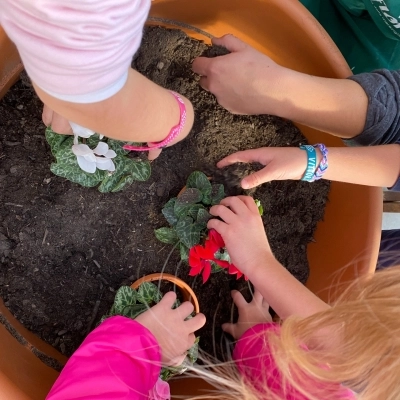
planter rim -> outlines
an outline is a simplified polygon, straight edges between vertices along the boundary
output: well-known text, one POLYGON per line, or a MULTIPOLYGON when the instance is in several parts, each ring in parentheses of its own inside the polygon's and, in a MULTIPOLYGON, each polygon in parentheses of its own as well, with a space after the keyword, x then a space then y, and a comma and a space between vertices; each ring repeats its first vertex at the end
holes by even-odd
POLYGON ((133 289, 137 289, 142 283, 146 282, 150 282, 162 280, 170 282, 176 285, 180 290, 182 294, 185 301, 189 301, 193 304, 195 313, 198 314, 200 311, 199 303, 197 297, 191 287, 185 282, 181 279, 171 274, 165 273, 154 273, 145 276, 135 281, 131 286, 133 289))

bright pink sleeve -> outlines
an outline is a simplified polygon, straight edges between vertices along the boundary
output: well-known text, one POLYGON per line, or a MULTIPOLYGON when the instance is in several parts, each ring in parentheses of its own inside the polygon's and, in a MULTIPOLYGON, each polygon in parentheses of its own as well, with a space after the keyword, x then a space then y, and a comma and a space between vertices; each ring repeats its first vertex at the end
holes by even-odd
MULTIPOLYGON (((279 324, 274 323, 258 324, 247 331, 239 340, 233 352, 233 358, 235 359, 238 369, 247 382, 255 388, 258 392, 262 394, 265 387, 271 388, 276 395, 283 399, 290 400, 306 400, 308 399, 292 387, 287 385, 283 387, 282 377, 272 356, 269 344, 267 340, 266 331, 271 330, 279 332, 280 328, 279 324)), ((308 386, 307 390, 316 395, 316 399, 322 393, 336 394, 338 399, 347 400, 356 399, 352 392, 339 384, 335 385, 324 385, 310 378, 306 378, 301 383, 308 386)))
POLYGON ((137 400, 148 399, 149 390, 153 388, 159 376, 161 359, 159 346, 155 338, 148 330, 136 321, 120 316, 116 316, 108 319, 88 335, 80 347, 71 357, 45 400, 126 400, 137 400))
POLYGON ((0 0, 0 23, 10 38, 16 45, 28 74, 37 86, 56 98, 77 103, 88 103, 100 101, 110 97, 119 91, 126 82, 128 70, 133 56, 140 46, 144 24, 147 18, 152 0, 0 0))

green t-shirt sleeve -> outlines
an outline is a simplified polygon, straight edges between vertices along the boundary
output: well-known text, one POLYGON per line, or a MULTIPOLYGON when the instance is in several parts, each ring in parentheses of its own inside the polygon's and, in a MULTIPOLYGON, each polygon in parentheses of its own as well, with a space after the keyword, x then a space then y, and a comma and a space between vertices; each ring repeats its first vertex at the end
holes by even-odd
POLYGON ((367 12, 374 23, 383 34, 388 38, 394 40, 400 40, 400 0, 337 0, 339 4, 352 14, 358 17, 362 17, 367 12))

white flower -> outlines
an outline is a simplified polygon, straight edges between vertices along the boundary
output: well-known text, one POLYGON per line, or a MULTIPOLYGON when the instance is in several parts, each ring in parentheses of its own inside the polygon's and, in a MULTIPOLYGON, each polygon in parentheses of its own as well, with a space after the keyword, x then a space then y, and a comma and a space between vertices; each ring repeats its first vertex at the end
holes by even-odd
POLYGON ((89 173, 94 173, 97 168, 101 170, 106 170, 111 172, 115 171, 115 166, 112 160, 112 158, 116 157, 116 153, 110 149, 107 143, 103 142, 99 142, 97 146, 93 151, 90 147, 85 144, 74 144, 72 147, 72 151, 77 157, 77 161, 81 169, 89 173))
MULTIPOLYGON (((70 121, 70 125, 72 129, 74 136, 74 144, 78 146, 78 137, 87 138, 88 138, 97 132, 81 126, 75 123, 70 121)), ((103 137, 103 135, 99 135, 101 140, 103 137)))

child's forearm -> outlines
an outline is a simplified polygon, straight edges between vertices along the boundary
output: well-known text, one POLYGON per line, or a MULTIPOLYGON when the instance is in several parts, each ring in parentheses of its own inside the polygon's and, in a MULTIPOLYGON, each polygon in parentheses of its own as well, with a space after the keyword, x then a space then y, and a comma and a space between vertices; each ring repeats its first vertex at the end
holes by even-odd
MULTIPOLYGON (((123 88, 112 97, 98 103, 80 104, 63 101, 55 98, 35 86, 36 91, 43 102, 56 112, 69 120, 91 129, 108 137, 124 141, 141 142, 157 142, 165 139, 173 126, 178 125, 180 112, 177 101, 168 91, 152 82, 134 70, 130 68, 127 82, 123 88)), ((185 98, 187 117, 184 129, 180 135, 179 139, 183 138, 190 132, 193 122, 193 109, 191 103, 185 98)))
MULTIPOLYGON (((334 79, 317 77, 308 75, 280 67, 282 69, 279 74, 281 78, 277 84, 280 88, 275 93, 275 104, 268 98, 268 104, 274 108, 268 112, 323 131, 345 138, 351 138, 361 133, 365 125, 368 106, 368 98, 362 87, 356 82, 345 79, 334 79)), ((265 91, 270 97, 271 91, 266 83, 265 91)))
POLYGON ((292 315, 306 317, 329 308, 329 306, 310 291, 296 279, 272 256, 262 265, 257 265, 247 274, 249 279, 260 292, 266 301, 283 320, 292 315))
POLYGON ((390 145, 367 147, 341 148, 329 148, 328 160, 329 166, 324 175, 324 179, 373 186, 391 187, 395 184, 400 174, 400 146, 396 144, 390 145))

